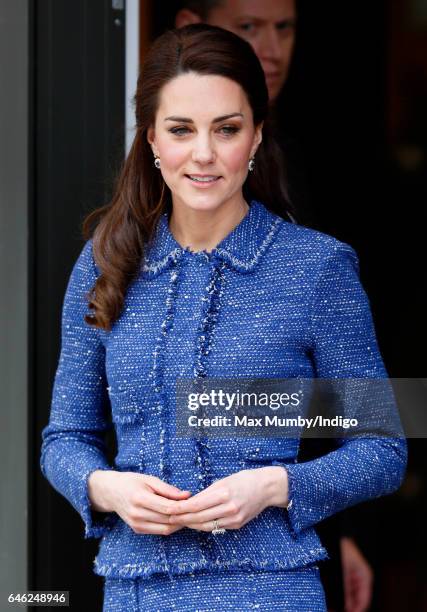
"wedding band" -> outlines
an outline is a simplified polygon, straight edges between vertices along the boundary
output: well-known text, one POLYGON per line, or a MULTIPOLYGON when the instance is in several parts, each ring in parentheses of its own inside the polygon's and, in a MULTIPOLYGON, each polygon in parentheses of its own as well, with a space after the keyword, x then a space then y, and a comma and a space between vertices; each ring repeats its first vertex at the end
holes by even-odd
POLYGON ((226 529, 219 526, 219 519, 215 519, 211 522, 213 522, 213 529, 211 533, 215 535, 218 534, 222 534, 226 532, 226 529))

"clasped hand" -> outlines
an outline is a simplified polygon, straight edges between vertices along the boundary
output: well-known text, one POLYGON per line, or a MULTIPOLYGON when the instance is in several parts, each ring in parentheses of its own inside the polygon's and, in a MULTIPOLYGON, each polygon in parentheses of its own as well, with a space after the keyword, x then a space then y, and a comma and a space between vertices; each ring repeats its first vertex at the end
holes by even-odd
POLYGON ((238 529, 254 518, 269 506, 286 506, 288 485, 286 470, 279 466, 267 466, 262 468, 242 470, 216 481, 204 490, 192 496, 190 491, 183 491, 153 476, 124 473, 119 475, 127 478, 127 482, 121 481, 121 495, 117 496, 113 508, 131 527, 135 532, 168 535, 184 527, 207 532, 212 531, 214 519, 219 519, 219 526, 228 529, 238 529))

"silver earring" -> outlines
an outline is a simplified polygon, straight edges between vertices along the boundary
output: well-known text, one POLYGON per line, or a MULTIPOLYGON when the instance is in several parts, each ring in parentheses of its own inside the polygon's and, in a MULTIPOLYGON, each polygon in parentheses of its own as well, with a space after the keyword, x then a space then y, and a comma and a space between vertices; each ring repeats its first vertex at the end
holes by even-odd
POLYGON ((161 164, 160 159, 157 155, 155 155, 154 164, 157 169, 160 169, 161 164))
POLYGON ((255 161, 253 156, 249 161, 248 166, 249 171, 253 171, 255 166, 255 161))

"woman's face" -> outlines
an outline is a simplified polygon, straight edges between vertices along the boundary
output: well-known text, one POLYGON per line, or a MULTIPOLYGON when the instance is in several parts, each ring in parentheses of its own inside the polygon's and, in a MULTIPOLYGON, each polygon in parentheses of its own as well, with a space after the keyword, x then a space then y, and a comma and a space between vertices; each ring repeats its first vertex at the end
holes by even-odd
POLYGON ((255 128, 251 109, 243 89, 235 82, 222 76, 187 73, 173 79, 162 88, 154 126, 149 127, 147 138, 155 154, 160 158, 162 175, 171 192, 174 205, 200 211, 216 210, 225 204, 241 205, 243 201, 242 187, 248 172, 248 161, 254 154, 262 138, 262 125, 255 128))

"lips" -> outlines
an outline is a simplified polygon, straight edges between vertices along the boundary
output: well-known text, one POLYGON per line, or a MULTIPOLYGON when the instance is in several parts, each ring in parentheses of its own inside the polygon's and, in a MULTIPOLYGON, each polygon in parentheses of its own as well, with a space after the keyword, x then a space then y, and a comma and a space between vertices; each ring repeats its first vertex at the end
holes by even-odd
POLYGON ((215 180, 216 180, 221 177, 217 175, 199 174, 186 174, 187 177, 193 180, 196 180, 205 182, 215 180))
POLYGON ((217 175, 199 174, 186 174, 185 177, 191 181, 193 185, 200 187, 207 187, 214 184, 218 182, 218 180, 223 177, 217 175))

